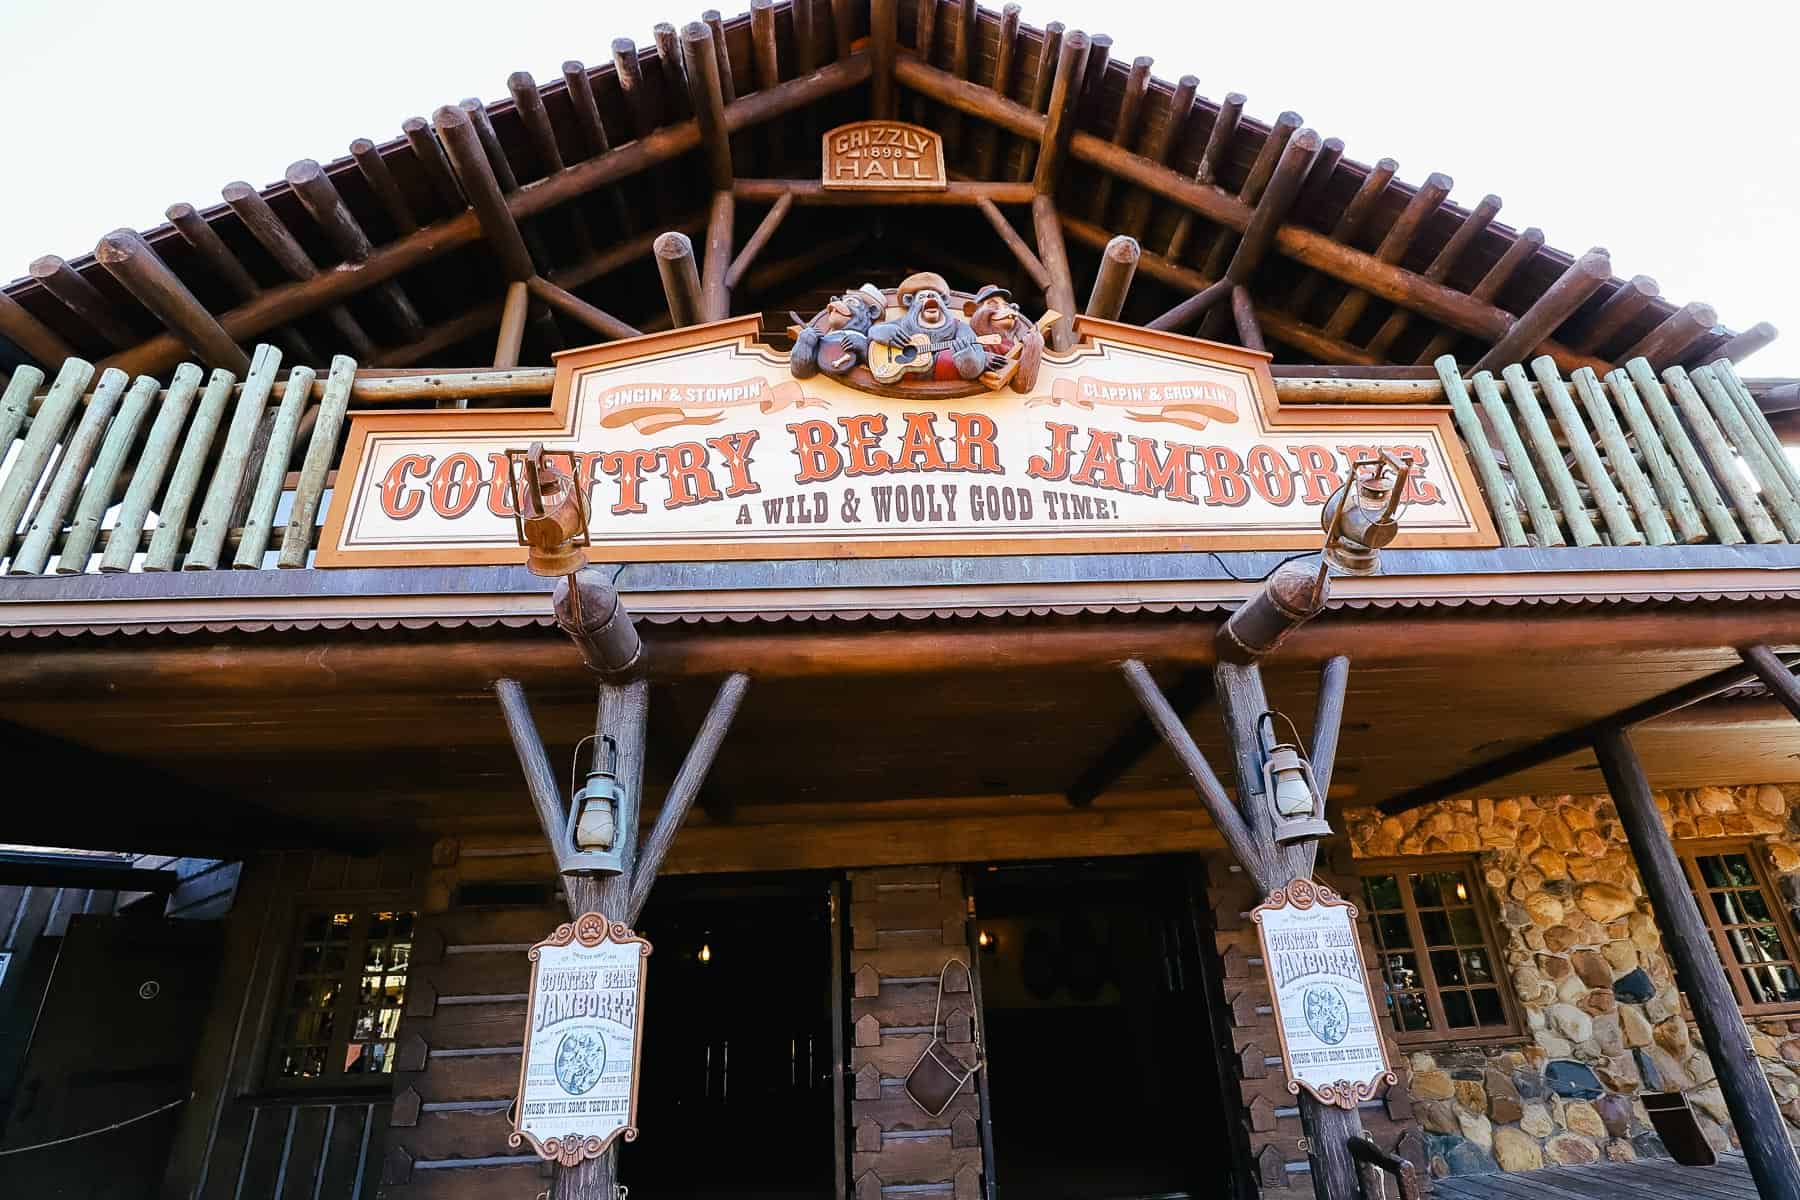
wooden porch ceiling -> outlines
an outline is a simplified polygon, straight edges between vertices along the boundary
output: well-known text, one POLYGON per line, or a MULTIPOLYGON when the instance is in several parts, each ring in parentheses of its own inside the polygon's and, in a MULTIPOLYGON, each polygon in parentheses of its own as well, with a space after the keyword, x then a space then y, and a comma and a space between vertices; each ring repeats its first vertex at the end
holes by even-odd
MULTIPOLYGON (((508 283, 527 270, 640 330, 668 321, 649 251, 655 233, 704 228, 713 185, 676 27, 663 24, 651 48, 618 39, 600 68, 569 61, 558 81, 511 75, 505 100, 439 111, 467 138, 446 140, 421 116, 383 144, 362 138, 325 167, 303 158, 273 187, 227 183, 222 205, 171 205, 166 226, 106 235, 96 256, 40 258, 0 296, 0 370, 9 357, 53 367, 71 352, 134 372, 163 372, 193 349, 211 365, 228 365, 253 340, 275 340, 293 360, 321 363, 341 351, 370 366, 463 365, 491 360, 508 283), (490 175, 520 231, 501 236, 464 203, 490 175)), ((1734 334, 1706 304, 1671 305, 1646 276, 1613 279, 1603 253, 1577 257, 1544 246, 1541 231, 1503 226, 1495 196, 1466 211, 1445 201, 1452 181, 1434 173, 1416 188, 1397 181, 1391 159, 1368 166, 1344 157, 1343 142, 1307 133, 1305 174, 1284 190, 1277 165, 1301 131, 1293 112, 1264 123, 1244 116, 1244 97, 1201 98, 1191 74, 1171 83, 1151 75, 1151 59, 1113 56, 1110 37, 1093 36, 1076 79, 1068 162, 1053 181, 1077 293, 1084 295, 1106 236, 1132 234, 1146 251, 1124 318, 1148 324, 1223 275, 1261 211, 1272 252, 1246 273, 1247 300, 1280 360, 1370 365, 1424 363, 1448 350, 1467 363, 1498 353, 1509 362, 1543 348, 1574 360, 1620 361, 1642 352, 1657 366, 1747 355, 1775 336, 1767 324, 1734 334)), ((737 176, 818 178, 818 131, 871 113, 872 92, 902 90, 900 114, 943 131, 953 173, 975 179, 1032 180, 1040 140, 1056 135, 1047 112, 1065 28, 1023 26, 1015 4, 996 14, 961 0, 898 2, 897 55, 881 54, 869 4, 848 0, 754 1, 748 14, 712 25, 737 176)), ((897 208, 874 224, 867 209, 823 208, 781 224, 733 295, 733 310, 783 312, 864 277, 926 265, 1039 290, 979 211, 897 208)), ((594 336, 567 303, 537 309, 524 343, 525 362, 594 336)), ((1217 306, 1203 331, 1225 334, 1217 306)))
MULTIPOLYGON (((0 700, 0 720, 111 756, 85 780, 72 762, 14 768, 9 837, 75 846, 124 844, 173 849, 294 838, 306 828, 335 840, 425 838, 451 833, 530 833, 534 818, 491 690, 458 682, 395 692, 359 672, 359 655, 392 635, 339 632, 286 643, 311 672, 306 687, 278 681, 263 689, 226 679, 232 657, 220 653, 217 677, 148 674, 100 688, 64 687, 0 700), (163 784, 134 789, 134 763, 163 784)), ((1110 655, 1038 669, 1028 661, 889 675, 811 675, 755 680, 711 776, 706 824, 752 827, 944 816, 1077 816, 1064 797, 1139 713, 1110 655)), ((1469 657, 1433 640, 1430 621, 1414 621, 1419 651, 1353 665, 1332 801, 1362 806, 1643 700, 1738 662, 1731 649, 1532 653, 1529 625, 1518 623, 1518 653, 1469 657)), ((1800 725, 1770 700, 1719 700, 1663 718, 1634 735, 1656 787, 1800 780, 1800 725)), ((648 795, 655 804, 708 704, 716 679, 685 678, 653 687, 648 795)), ((1184 775, 1160 742, 1095 800, 1084 820, 1141 809, 1198 809, 1184 775)), ((530 701, 559 770, 593 722, 594 691, 573 669, 530 678, 530 701)), ((1591 792, 1604 786, 1586 751, 1504 780, 1488 794, 1591 792)), ((1306 730, 1317 686, 1312 666, 1278 660, 1267 669, 1271 696, 1306 730)), ((1203 706, 1189 724, 1220 771, 1228 764, 1216 710, 1203 706)), ((900 655, 924 626, 870 632, 900 655)), ((435 638, 406 639, 429 676, 435 638)), ((1195 621, 1195 639, 1210 639, 1211 622, 1195 621)), ((1151 664, 1166 684, 1179 667, 1151 664)), ((556 635, 511 633, 514 643, 556 635)))

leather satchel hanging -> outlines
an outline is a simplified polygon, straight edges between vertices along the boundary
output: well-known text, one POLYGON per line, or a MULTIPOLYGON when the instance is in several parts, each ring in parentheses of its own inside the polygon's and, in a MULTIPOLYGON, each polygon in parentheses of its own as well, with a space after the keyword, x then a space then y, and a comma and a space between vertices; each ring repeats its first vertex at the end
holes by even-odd
POLYGON ((951 959, 940 972, 937 1001, 932 1030, 932 1039, 909 1072, 905 1081, 906 1094, 928 1115, 935 1117, 943 1112, 983 1065, 978 1039, 976 1043, 977 1060, 973 1067, 968 1066, 949 1047, 942 1035, 942 1007, 947 973, 950 966, 957 965, 968 971, 970 967, 956 959, 951 959))

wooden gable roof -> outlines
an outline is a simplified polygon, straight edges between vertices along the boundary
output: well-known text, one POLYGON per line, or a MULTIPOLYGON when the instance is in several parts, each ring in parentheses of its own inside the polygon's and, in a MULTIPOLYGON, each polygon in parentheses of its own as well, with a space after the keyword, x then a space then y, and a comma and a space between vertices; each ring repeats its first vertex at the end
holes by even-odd
MULTIPOLYGON (((1467 211, 1446 201, 1451 180, 1435 173, 1416 186, 1398 181, 1392 160, 1360 165, 1286 111, 1267 123, 1245 116, 1243 96, 1201 97, 1194 77, 1155 78, 1149 57, 1123 62, 1106 36, 1022 25, 1015 3, 996 13, 962 0, 760 0, 728 22, 709 12, 738 178, 817 178, 819 131, 867 115, 881 90, 899 88, 899 113, 943 131, 953 177, 1029 182, 1042 138, 1066 137, 1068 159, 1052 190, 1076 288, 1084 295, 1107 239, 1124 232, 1144 247, 1125 320, 1231 337, 1226 305, 1197 320, 1191 298, 1224 278, 1257 211, 1269 209, 1270 251, 1238 280, 1277 360, 1358 365, 1427 364, 1446 351, 1464 362, 1507 363, 1547 351, 1566 369, 1645 356, 1656 366, 1741 358, 1775 336, 1766 323, 1735 333, 1704 303, 1672 304, 1648 277, 1613 278, 1604 250, 1573 256, 1499 222, 1496 196, 1467 211), (1071 68, 1072 128, 1047 117, 1059 61, 1071 68), (1277 186, 1287 150, 1305 154, 1291 188, 1277 186)), ((508 285, 525 269, 613 319, 621 332, 669 323, 650 250, 657 233, 704 231, 713 189, 676 27, 660 24, 651 48, 618 39, 609 64, 565 63, 562 79, 541 83, 515 72, 503 101, 470 101, 404 122, 400 137, 352 142, 349 155, 326 164, 301 159, 272 187, 227 183, 219 205, 173 204, 167 224, 141 234, 115 230, 88 257, 42 257, 0 296, 0 357, 53 366, 72 353, 132 372, 161 372, 194 353, 211 365, 237 365, 252 342, 272 340, 305 362, 349 352, 367 366, 466 365, 490 360, 508 285), (471 171, 494 180, 524 248, 489 230, 471 207, 471 171), (465 121, 483 164, 460 160, 442 138, 445 120, 465 121)), ((1036 291, 1031 274, 996 235, 1010 218, 990 204, 978 210, 809 208, 806 221, 780 223, 734 290, 733 310, 782 313, 877 271, 929 267, 1036 291)), ((522 357, 541 362, 558 346, 593 341, 595 324, 535 303, 522 357)))

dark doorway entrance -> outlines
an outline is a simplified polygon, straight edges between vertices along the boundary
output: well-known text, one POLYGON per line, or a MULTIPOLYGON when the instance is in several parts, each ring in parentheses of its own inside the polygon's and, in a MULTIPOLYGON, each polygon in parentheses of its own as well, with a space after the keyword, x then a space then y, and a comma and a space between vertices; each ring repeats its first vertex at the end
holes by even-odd
POLYGON ((659 881, 638 927, 653 943, 640 1091, 640 1137, 621 1158, 621 1179, 635 1195, 696 1200, 730 1197, 835 1200, 841 1138, 835 1088, 832 881, 818 877, 774 881, 765 876, 749 880, 672 878, 659 881))
MULTIPOLYGON (((1198 865, 1179 860, 1126 860, 977 868, 973 874, 997 1195, 1024 1200, 1136 1200, 1149 1197, 1236 1196, 1242 1188, 1236 1115, 1225 1110, 1216 1027, 1224 1003, 1216 982, 1203 971, 1200 951, 1204 893, 1198 865)), ((1205 938, 1207 962, 1217 962, 1209 935, 1205 938)))

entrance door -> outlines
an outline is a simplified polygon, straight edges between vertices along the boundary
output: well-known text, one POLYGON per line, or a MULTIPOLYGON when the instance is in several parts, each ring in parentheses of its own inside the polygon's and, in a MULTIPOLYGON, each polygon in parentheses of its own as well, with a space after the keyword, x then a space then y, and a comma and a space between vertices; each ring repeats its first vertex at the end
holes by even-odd
POLYGON ((835 1092, 831 883, 812 876, 796 882, 660 879, 638 927, 652 943, 639 1113, 641 1136, 622 1157, 622 1179, 632 1193, 661 1200, 754 1197, 764 1200, 836 1200, 840 1137, 835 1092))
POLYGON ((971 873, 985 1026, 996 1191, 1001 1200, 1107 1200, 1236 1194, 1235 1115, 1226 1112, 1210 1018, 1222 1001, 1201 972, 1183 864, 1171 860, 981 867, 971 873))

